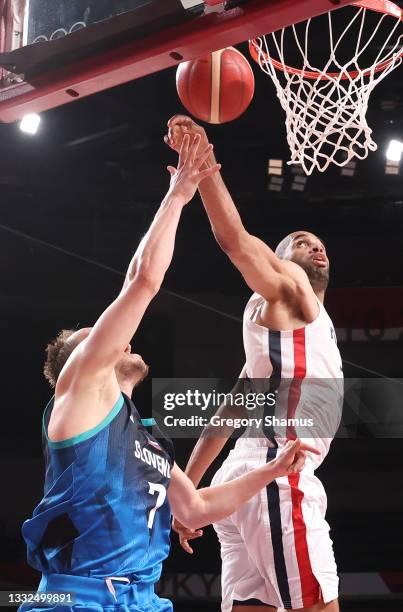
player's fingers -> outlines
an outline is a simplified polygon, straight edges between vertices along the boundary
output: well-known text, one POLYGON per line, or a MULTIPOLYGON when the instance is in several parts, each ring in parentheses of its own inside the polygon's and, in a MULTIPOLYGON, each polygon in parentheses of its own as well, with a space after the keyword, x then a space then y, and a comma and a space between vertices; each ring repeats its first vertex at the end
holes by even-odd
POLYGON ((200 134, 196 134, 193 139, 192 143, 190 147, 188 163, 194 164, 196 159, 197 154, 201 139, 201 138, 200 134))
POLYGON ((183 130, 179 126, 175 126, 168 129, 168 133, 164 137, 164 142, 174 150, 178 151, 179 150, 182 139, 183 130))
POLYGON ((195 529, 191 534, 193 538, 201 538, 201 537, 203 534, 203 529, 195 529))
POLYGON ((193 123, 192 119, 189 117, 185 115, 179 114, 175 115, 169 119, 167 124, 170 128, 177 125, 184 125, 189 128, 193 123))
POLYGON ((164 138, 164 142, 170 147, 174 149, 174 142, 169 135, 165 135, 164 138))
POLYGON ((183 138, 183 130, 179 127, 172 127, 174 128, 169 128, 167 138, 167 144, 174 150, 178 152, 181 146, 183 138))
POLYGON ((301 443, 300 450, 305 451, 307 451, 317 455, 320 455, 320 451, 314 447, 305 443, 301 443))
POLYGON ((193 550, 186 539, 184 539, 180 538, 180 544, 181 546, 187 553, 192 554, 193 554, 193 550))
POLYGON ((213 149, 213 145, 209 144, 206 148, 196 160, 195 162, 196 164, 196 168, 198 169, 203 165, 210 155, 213 149))
POLYGON ((187 533, 185 534, 184 535, 187 540, 191 540, 199 538, 203 535, 203 531, 201 530, 195 530, 197 531, 187 533))
POLYGON ((177 532, 182 538, 187 539, 191 539, 203 535, 203 531, 199 529, 195 530, 189 529, 181 525, 179 528, 177 526, 176 529, 177 532))
POLYGON ((171 166, 167 166, 167 169, 171 176, 173 176, 176 172, 177 171, 175 167, 171 166))
POLYGON ((301 443, 299 439, 295 439, 297 440, 288 440, 282 450, 282 455, 283 453, 286 455, 290 457, 299 451, 301 446, 301 443))
POLYGON ((306 455, 303 453, 299 452, 296 456, 296 460, 294 462, 291 467, 292 472, 300 472, 303 468, 305 464, 306 459, 306 455))
POLYGON ((181 168, 186 162, 188 158, 189 152, 189 147, 190 137, 187 133, 183 138, 180 150, 178 168, 181 168))
POLYGON ((212 175, 220 171, 222 166, 220 165, 222 164, 215 164, 215 165, 209 168, 198 173, 197 178, 199 182, 212 175))

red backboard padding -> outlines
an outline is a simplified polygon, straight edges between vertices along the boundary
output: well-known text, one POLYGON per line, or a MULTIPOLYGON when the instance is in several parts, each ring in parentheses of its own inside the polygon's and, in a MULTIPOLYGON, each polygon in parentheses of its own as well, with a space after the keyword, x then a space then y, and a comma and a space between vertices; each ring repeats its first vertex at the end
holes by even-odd
POLYGON ((0 121, 13 122, 30 112, 41 112, 146 75, 176 65, 181 61, 195 58, 208 52, 243 42, 248 39, 280 28, 295 22, 304 20, 315 15, 350 4, 352 0, 340 0, 334 3, 330 0, 257 0, 251 0, 240 7, 222 12, 215 12, 200 16, 178 25, 173 25, 143 39, 117 46, 109 51, 99 53, 85 60, 66 64, 63 68, 47 72, 31 78, 29 83, 25 82, 0 91, 0 121))

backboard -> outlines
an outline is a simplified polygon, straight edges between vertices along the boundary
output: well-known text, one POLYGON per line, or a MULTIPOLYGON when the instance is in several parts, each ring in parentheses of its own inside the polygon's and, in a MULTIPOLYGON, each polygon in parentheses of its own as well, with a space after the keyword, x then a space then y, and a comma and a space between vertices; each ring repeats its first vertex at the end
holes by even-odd
POLYGON ((14 122, 28 113, 38 113, 178 64, 208 52, 243 42, 251 38, 274 31, 283 27, 352 3, 352 0, 233 0, 221 4, 216 0, 145 0, 39 0, 0 0, 0 122, 14 122))

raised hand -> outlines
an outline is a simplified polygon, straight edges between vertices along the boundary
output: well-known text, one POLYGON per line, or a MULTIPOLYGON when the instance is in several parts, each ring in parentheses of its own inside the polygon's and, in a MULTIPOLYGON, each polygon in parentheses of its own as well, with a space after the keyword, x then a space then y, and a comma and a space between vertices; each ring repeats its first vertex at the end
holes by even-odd
POLYGON ((187 204, 193 198, 200 182, 206 178, 218 172, 221 168, 221 164, 215 164, 205 169, 201 169, 211 153, 213 148, 212 145, 208 145, 204 148, 200 147, 201 137, 199 133, 194 136, 185 134, 182 140, 179 156, 178 167, 168 166, 168 170, 171 176, 171 181, 169 193, 183 199, 187 204), (202 151, 199 153, 199 146, 202 151))
POLYGON ((200 144, 201 148, 204 149, 208 146, 208 138, 204 128, 196 123, 189 117, 185 115, 174 115, 168 122, 168 133, 164 138, 165 143, 178 153, 181 147, 184 135, 188 134, 192 136, 199 134, 201 139, 200 144))
POLYGON ((293 441, 289 440, 280 451, 275 460, 274 460, 268 464, 275 468, 276 473, 276 477, 286 476, 290 474, 300 472, 304 467, 306 459, 306 452, 310 452, 319 455, 319 451, 315 448, 297 439, 293 441))

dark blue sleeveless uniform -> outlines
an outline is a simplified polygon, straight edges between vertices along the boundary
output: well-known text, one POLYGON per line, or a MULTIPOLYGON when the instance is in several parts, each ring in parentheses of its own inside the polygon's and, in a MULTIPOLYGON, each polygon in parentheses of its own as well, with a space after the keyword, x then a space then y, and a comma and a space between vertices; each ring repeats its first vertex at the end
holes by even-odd
MULTIPOLYGON (((51 442, 47 437, 47 428, 53 406, 53 399, 44 412, 43 429, 46 472, 43 499, 35 509, 32 517, 24 523, 22 531, 28 550, 28 562, 44 574, 38 591, 62 591, 75 593, 80 609, 96 610, 167 611, 172 610, 171 602, 156 597, 153 587, 160 577, 163 560, 168 556, 171 515, 166 494, 174 459, 172 444, 167 440, 153 437, 141 420, 133 402, 122 393, 107 417, 96 427, 74 438, 59 442, 51 442)), ((42 610, 39 605, 25 604, 23 610, 42 610)), ((74 609, 74 606, 60 606, 59 611, 74 609)))

